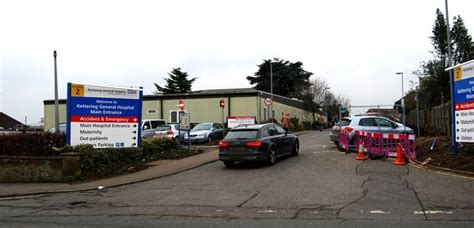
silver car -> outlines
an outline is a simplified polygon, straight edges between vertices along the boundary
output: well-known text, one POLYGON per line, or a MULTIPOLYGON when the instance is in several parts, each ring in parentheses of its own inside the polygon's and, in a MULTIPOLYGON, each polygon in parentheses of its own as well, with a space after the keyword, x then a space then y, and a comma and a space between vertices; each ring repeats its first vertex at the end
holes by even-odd
POLYGON ((184 135, 186 132, 185 130, 181 130, 180 132, 179 126, 180 128, 179 124, 168 124, 160 126, 155 130, 155 133, 153 137, 167 137, 177 139, 182 139, 184 135))
POLYGON ((189 135, 186 132, 184 135, 184 140, 188 140, 188 139, 193 142, 211 142, 214 140, 223 139, 224 137, 224 127, 222 124, 218 123, 200 123, 195 126, 190 130, 189 135))
MULTIPOLYGON (((330 140, 334 142, 339 147, 338 139, 339 141, 339 129, 346 129, 350 131, 349 136, 349 141, 352 146, 354 144, 353 140, 355 135, 355 131, 377 132, 384 133, 409 134, 414 134, 414 131, 410 128, 400 123, 395 122, 385 117, 377 116, 373 116, 369 115, 365 116, 356 116, 349 118, 342 118, 341 121, 332 128, 330 134, 330 140)), ((353 146, 349 148, 354 150, 353 146)))

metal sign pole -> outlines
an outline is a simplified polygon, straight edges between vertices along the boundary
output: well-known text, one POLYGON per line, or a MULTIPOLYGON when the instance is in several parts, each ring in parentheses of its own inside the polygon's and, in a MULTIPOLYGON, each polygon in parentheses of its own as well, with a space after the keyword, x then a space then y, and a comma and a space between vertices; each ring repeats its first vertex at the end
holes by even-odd
MULTIPOLYGON (((451 133, 452 139, 452 152, 455 157, 458 153, 458 150, 456 142, 456 128, 454 123, 455 121, 455 113, 454 92, 454 86, 453 69, 449 70, 450 87, 451 101, 451 123, 452 129, 451 127, 452 135, 451 133)), ((448 0, 445 0, 446 17, 447 33, 447 43, 449 44, 451 43, 450 30, 449 21, 448 0)), ((451 52, 451 45, 447 45, 448 47, 448 63, 449 67, 452 67, 451 52)))

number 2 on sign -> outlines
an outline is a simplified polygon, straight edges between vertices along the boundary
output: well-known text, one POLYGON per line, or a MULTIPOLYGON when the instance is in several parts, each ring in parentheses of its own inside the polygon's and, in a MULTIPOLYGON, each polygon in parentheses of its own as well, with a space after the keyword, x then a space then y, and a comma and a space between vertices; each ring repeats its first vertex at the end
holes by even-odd
POLYGON ((71 87, 71 96, 84 96, 84 85, 74 84, 72 84, 71 87))

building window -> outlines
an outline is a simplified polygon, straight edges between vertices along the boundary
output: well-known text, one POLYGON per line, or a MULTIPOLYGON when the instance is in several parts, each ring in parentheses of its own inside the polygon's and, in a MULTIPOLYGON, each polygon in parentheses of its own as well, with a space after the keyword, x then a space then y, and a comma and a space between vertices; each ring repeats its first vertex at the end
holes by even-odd
POLYGON ((147 114, 156 114, 157 112, 157 110, 155 109, 148 109, 147 112, 147 114))

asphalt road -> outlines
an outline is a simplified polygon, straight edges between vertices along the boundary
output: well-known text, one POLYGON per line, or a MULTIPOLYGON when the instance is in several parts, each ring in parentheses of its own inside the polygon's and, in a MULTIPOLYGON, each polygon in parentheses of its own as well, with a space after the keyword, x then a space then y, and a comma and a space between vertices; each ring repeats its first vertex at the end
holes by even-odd
POLYGON ((405 226, 410 227, 474 227, 474 179, 465 178, 436 173, 410 166, 393 166, 390 160, 370 160, 362 162, 354 160, 355 154, 340 153, 328 140, 328 132, 311 132, 300 136, 301 147, 300 156, 280 159, 276 165, 270 167, 253 164, 239 164, 236 168, 228 169, 219 161, 191 170, 174 175, 146 182, 114 188, 74 193, 68 193, 0 199, 0 226, 41 226, 45 227, 64 226, 122 226, 229 227, 304 227, 317 225, 327 227, 405 226))

